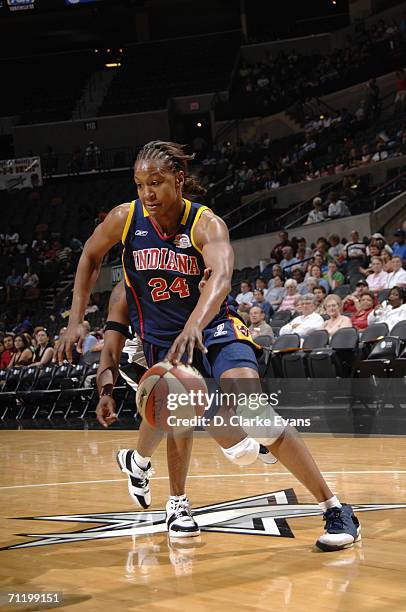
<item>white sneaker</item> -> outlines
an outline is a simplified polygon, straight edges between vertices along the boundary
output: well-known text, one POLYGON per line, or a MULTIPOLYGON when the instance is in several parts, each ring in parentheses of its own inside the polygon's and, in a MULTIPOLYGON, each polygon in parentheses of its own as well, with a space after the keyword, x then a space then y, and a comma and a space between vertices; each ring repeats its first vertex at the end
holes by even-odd
POLYGON ((139 507, 146 509, 151 505, 151 495, 149 485, 149 480, 153 472, 151 466, 150 462, 145 469, 140 468, 136 463, 133 457, 133 450, 129 449, 123 449, 118 452, 116 457, 118 465, 123 473, 127 474, 128 480, 128 489, 130 496, 139 507))
POLYGON ((200 530, 191 513, 190 504, 187 496, 183 496, 176 500, 170 498, 166 505, 166 522, 169 536, 176 538, 192 537, 200 535, 200 530))
POLYGON ((266 447, 261 444, 260 445, 259 457, 264 464, 275 464, 278 460, 266 447))

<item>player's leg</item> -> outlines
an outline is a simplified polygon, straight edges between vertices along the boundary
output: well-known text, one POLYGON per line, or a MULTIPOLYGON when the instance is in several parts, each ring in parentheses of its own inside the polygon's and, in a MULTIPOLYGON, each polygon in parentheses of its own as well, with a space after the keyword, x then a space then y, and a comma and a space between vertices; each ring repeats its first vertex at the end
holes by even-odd
MULTIPOLYGON (((351 506, 345 504, 341 505, 339 501, 329 488, 309 451, 296 430, 289 426, 282 426, 278 424, 260 434, 260 440, 281 462, 313 495, 317 500, 323 512, 326 523, 326 533, 317 540, 318 547, 325 551, 336 550, 350 546, 360 538, 360 529, 358 519, 354 516, 351 506)), ((228 367, 234 363, 234 343, 226 344, 218 353, 213 368, 213 375, 220 380, 221 389, 226 393, 232 393, 256 396, 262 392, 258 371, 255 367, 228 367)), ((277 416, 272 407, 267 406, 267 415, 272 422, 273 416, 277 416)), ((248 360, 251 347, 244 345, 248 360)), ((240 363, 244 363, 239 354, 240 363)), ((253 434, 258 434, 257 427, 253 434)))
MULTIPOLYGON (((167 434, 167 458, 170 489, 170 496, 166 506, 166 520, 168 528, 168 532, 171 537, 186 537, 199 535, 200 531, 191 514, 190 505, 186 492, 186 480, 189 468, 193 441, 193 430, 180 435, 167 434)), ((147 361, 149 367, 156 363, 164 360, 167 353, 167 349, 144 343, 144 350, 147 361)))
POLYGON ((166 505, 166 519, 169 536, 172 538, 196 536, 200 534, 199 528, 192 516, 189 500, 186 494, 186 481, 190 463, 193 441, 193 429, 179 434, 167 434, 167 459, 170 488, 170 497, 166 505))
POLYGON ((149 507, 151 503, 151 495, 149 482, 152 471, 151 464, 151 457, 161 441, 163 436, 163 432, 153 428, 145 421, 143 420, 140 425, 137 445, 137 449, 121 449, 117 454, 117 461, 121 471, 127 475, 128 483, 128 489, 130 496, 137 505, 145 509, 149 507))

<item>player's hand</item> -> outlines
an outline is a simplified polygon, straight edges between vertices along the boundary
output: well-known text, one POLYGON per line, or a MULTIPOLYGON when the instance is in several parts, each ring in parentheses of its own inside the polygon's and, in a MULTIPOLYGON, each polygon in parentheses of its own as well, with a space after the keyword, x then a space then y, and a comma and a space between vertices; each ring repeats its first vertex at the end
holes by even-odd
POLYGON ((82 345, 84 337, 83 329, 81 325, 71 325, 69 324, 64 335, 59 344, 56 353, 55 361, 60 365, 62 365, 65 359, 65 354, 67 360, 72 364, 72 348, 76 343, 76 348, 79 353, 83 352, 82 351, 82 345))
POLYGON ((118 419, 118 417, 115 411, 116 407, 116 403, 114 399, 110 396, 104 395, 99 400, 98 404, 96 408, 96 413, 97 419, 102 426, 106 428, 113 423, 118 419))
POLYGON ((202 278, 199 283, 198 287, 200 292, 201 293, 210 277, 212 272, 212 269, 210 268, 205 268, 203 277, 202 278))
POLYGON ((204 353, 207 353, 207 348, 203 345, 202 338, 202 333, 197 326, 187 326, 187 324, 182 333, 176 338, 168 352, 166 358, 168 360, 174 365, 178 365, 180 363, 185 352, 187 353, 188 357, 187 363, 191 365, 193 361, 193 352, 196 347, 204 353))

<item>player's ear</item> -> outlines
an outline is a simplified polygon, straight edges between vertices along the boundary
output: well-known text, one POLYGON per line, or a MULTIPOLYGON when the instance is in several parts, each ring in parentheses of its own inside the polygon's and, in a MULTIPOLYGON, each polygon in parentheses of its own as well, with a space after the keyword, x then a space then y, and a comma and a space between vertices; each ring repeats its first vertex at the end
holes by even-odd
POLYGON ((176 185, 178 188, 183 189, 185 178, 185 176, 183 170, 181 170, 176 173, 175 180, 176 185))

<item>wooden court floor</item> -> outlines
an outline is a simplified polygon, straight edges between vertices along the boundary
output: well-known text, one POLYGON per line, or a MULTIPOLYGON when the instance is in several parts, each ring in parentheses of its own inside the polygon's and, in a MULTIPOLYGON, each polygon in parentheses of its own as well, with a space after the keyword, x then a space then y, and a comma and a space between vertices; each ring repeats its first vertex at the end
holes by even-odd
MULTIPOLYGON (((345 501, 361 505, 362 541, 352 549, 333 553, 316 552, 313 545, 322 530, 321 516, 314 514, 314 500, 280 464, 265 466, 260 462, 241 469, 228 463, 214 443, 203 434, 195 438, 188 491, 200 523, 208 529, 200 538, 184 544, 170 544, 162 530, 162 510, 167 499, 168 485, 164 442, 154 457, 152 513, 144 513, 134 507, 128 495, 126 481, 114 462, 117 449, 134 447, 137 432, 109 431, 0 431, 1 479, 0 488, 1 592, 62 592, 64 599, 60 606, 67 610, 186 610, 191 611, 286 610, 379 611, 406 610, 406 439, 398 437, 358 438, 309 437, 305 438, 331 488, 345 501), (4 549, 18 543, 30 546, 4 549), (225 503, 245 498, 232 504, 225 503)), ((35 610, 39 607, 5 605, 2 610, 35 610)))

